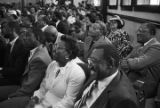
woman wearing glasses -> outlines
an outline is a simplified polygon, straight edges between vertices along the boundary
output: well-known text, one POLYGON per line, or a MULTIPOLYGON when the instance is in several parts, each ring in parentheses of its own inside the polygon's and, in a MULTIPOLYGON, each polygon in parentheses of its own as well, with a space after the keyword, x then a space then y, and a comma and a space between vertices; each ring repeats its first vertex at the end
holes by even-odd
POLYGON ((72 108, 77 95, 85 80, 85 74, 83 70, 77 63, 84 63, 77 57, 78 51, 78 49, 76 45, 76 41, 66 36, 62 36, 61 39, 62 40, 55 45, 54 46, 53 55, 55 59, 48 67, 46 73, 46 75, 42 82, 40 87, 39 90, 35 91, 34 94, 34 95, 28 106, 28 107, 32 107, 35 105, 32 103, 36 103, 35 108, 72 108))

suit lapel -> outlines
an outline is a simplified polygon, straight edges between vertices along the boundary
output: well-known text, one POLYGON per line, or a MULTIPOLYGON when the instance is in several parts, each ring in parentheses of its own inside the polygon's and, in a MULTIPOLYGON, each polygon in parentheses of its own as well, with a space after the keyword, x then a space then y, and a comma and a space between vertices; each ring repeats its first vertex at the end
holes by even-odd
POLYGON ((91 75, 90 76, 87 81, 86 81, 81 89, 80 89, 78 94, 76 100, 77 101, 81 98, 84 90, 95 80, 96 80, 97 74, 95 73, 91 75))
POLYGON ((143 52, 144 52, 151 46, 155 44, 159 43, 156 38, 153 38, 148 44, 143 47, 143 52))
POLYGON ((113 91, 111 90, 115 90, 114 89, 117 85, 120 79, 121 74, 122 73, 118 72, 117 76, 114 78, 108 86, 101 94, 95 102, 91 107, 92 108, 106 108, 106 107, 108 103, 109 97, 109 93, 113 91))
POLYGON ((36 56, 40 54, 38 53, 42 53, 40 52, 43 51, 44 48, 40 48, 38 47, 35 52, 31 58, 28 62, 28 63, 23 74, 24 76, 27 72, 28 74, 29 68, 30 63, 34 60, 34 58, 38 57, 36 56))
POLYGON ((38 54, 41 50, 41 48, 39 46, 35 51, 34 53, 28 62, 30 63, 38 54))
POLYGON ((17 46, 19 46, 20 41, 19 37, 15 42, 14 46, 13 46, 12 51, 10 47, 10 53, 11 55, 15 53, 14 52, 18 51, 17 50, 17 46))

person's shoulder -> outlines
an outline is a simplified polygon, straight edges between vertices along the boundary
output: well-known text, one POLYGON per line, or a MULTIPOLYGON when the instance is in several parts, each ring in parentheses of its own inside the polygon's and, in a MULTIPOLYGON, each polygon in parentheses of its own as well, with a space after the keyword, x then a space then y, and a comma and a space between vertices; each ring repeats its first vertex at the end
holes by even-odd
POLYGON ((48 67, 50 67, 58 65, 58 64, 54 59, 49 65, 48 67))
POLYGON ((149 50, 149 48, 151 48, 155 49, 160 50, 160 43, 157 39, 153 39, 155 40, 151 40, 153 41, 149 43, 151 44, 147 45, 149 50))
POLYGON ((84 62, 77 57, 72 61, 72 62, 70 66, 69 66, 71 70, 72 75, 75 77, 75 76, 79 77, 83 77, 85 75, 84 71, 80 65, 78 64, 84 64, 84 62))
POLYGON ((36 54, 36 58, 38 58, 44 62, 48 64, 49 63, 51 62, 51 58, 46 47, 41 47, 43 48, 39 48, 38 52, 36 54))
POLYGON ((78 64, 80 63, 84 64, 84 62, 78 57, 76 57, 76 58, 72 60, 72 62, 70 66, 71 67, 74 69, 76 69, 80 67, 78 64))
POLYGON ((17 37, 19 38, 15 41, 15 44, 20 45, 22 47, 24 47, 25 43, 24 42, 21 38, 17 37))
POLYGON ((29 53, 29 49, 28 51, 27 49, 24 42, 21 38, 18 38, 15 42, 14 46, 14 50, 19 54, 24 54, 22 53, 28 54, 29 53))
POLYGON ((103 44, 111 45, 111 41, 106 37, 102 36, 95 42, 94 46, 97 46, 103 44))
POLYGON ((132 86, 127 76, 122 72, 120 72, 119 75, 120 75, 119 80, 117 80, 116 84, 114 85, 116 85, 114 89, 111 91, 113 91, 112 94, 114 96, 122 97, 126 98, 132 96, 130 97, 135 96, 133 87, 132 86))

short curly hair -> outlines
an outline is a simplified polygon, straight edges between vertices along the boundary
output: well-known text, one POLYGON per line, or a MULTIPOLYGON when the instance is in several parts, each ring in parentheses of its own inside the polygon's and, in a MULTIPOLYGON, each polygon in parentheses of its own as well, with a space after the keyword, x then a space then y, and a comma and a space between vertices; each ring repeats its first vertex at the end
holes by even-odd
POLYGON ((70 36, 66 35, 62 35, 64 36, 61 36, 61 41, 64 41, 66 46, 67 52, 71 53, 70 54, 69 59, 73 59, 77 57, 78 55, 79 49, 78 51, 77 41, 70 36))
POLYGON ((106 62, 110 65, 118 68, 119 66, 120 58, 118 52, 116 48, 113 44, 102 44, 98 46, 93 47, 95 48, 93 49, 103 49, 104 50, 104 54, 103 55, 104 60, 106 60, 106 62))

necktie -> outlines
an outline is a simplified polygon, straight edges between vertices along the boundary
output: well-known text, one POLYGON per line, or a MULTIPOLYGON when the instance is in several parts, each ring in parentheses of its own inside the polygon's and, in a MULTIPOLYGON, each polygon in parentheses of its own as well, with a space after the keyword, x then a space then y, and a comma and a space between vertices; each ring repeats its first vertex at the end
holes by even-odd
POLYGON ((75 106, 74 108, 81 108, 81 105, 82 107, 85 103, 88 97, 92 95, 91 94, 95 87, 97 87, 97 82, 98 81, 94 80, 89 87, 86 93, 84 93, 84 96, 83 94, 81 98, 75 106))

